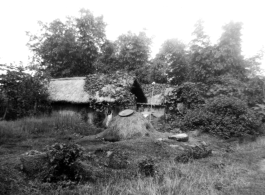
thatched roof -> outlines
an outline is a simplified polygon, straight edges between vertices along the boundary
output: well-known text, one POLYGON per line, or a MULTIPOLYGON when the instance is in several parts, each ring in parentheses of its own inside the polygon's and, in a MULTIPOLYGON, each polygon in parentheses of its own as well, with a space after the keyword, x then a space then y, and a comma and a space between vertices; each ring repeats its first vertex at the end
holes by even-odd
POLYGON ((147 104, 157 105, 161 105, 163 104, 165 100, 165 96, 166 96, 172 91, 174 86, 171 86, 167 84, 153 84, 155 85, 150 84, 146 84, 141 86, 147 99, 147 104), (152 89, 153 91, 153 97, 152 94, 152 89))
POLYGON ((86 77, 77 77, 65 78, 51 79, 48 89, 49 95, 49 99, 54 102, 59 102, 82 103, 87 103, 94 99, 98 102, 104 102, 102 101, 110 102, 114 102, 118 97, 114 96, 123 90, 128 90, 128 87, 133 85, 135 78, 126 75, 126 79, 117 79, 116 83, 107 84, 103 83, 99 86, 99 82, 104 80, 104 78, 108 78, 110 76, 101 74, 99 75, 89 75, 86 77), (90 81, 90 83, 86 83, 86 80, 90 81), (95 77, 97 81, 95 83, 95 77))
POLYGON ((62 102, 81 103, 85 103, 89 102, 90 95, 84 91, 85 79, 85 77, 70 77, 72 78, 67 78, 51 79, 48 89, 49 95, 49 99, 54 102, 62 102))

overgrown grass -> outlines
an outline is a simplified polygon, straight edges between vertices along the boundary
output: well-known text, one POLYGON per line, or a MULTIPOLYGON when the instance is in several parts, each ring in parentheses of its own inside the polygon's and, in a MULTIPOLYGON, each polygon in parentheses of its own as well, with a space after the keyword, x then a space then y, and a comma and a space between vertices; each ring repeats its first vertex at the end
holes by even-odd
POLYGON ((207 195, 212 195, 227 194, 231 195, 242 194, 264 194, 265 190, 263 187, 265 178, 264 173, 260 173, 256 166, 259 161, 265 153, 265 138, 261 138, 255 142, 234 146, 234 152, 216 155, 214 155, 208 158, 197 160, 186 164, 182 164, 173 162, 169 162, 164 165, 162 172, 155 177, 141 178, 141 177, 131 180, 127 180, 117 175, 109 182, 92 184, 84 184, 73 187, 62 187, 63 185, 34 182, 23 186, 23 194, 49 194, 53 195, 57 194, 66 195, 74 194, 79 195, 86 195, 88 194, 99 195, 103 194, 108 195, 172 195, 176 194, 181 195, 196 195, 200 194, 207 195))
POLYGON ((124 180, 121 178, 116 177, 111 182, 103 183, 80 185, 73 189, 69 188, 59 188, 55 189, 51 185, 36 183, 32 188, 39 186, 39 194, 43 194, 45 191, 49 194, 77 194, 84 195, 88 194, 99 195, 103 194, 106 195, 118 195, 116 194, 125 195, 172 195, 176 194, 181 195, 196 195, 201 194, 205 195, 226 194, 237 194, 237 189, 240 188, 248 187, 249 183, 244 175, 250 171, 246 166, 234 163, 222 166, 221 162, 211 161, 205 164, 202 162, 195 162, 187 164, 179 164, 171 163, 165 164, 165 174, 156 178, 140 178, 133 180, 124 180))
POLYGON ((81 195, 86 195, 90 194, 97 195, 154 195, 196 195, 200 194, 207 195, 214 195, 227 194, 231 195, 242 194, 264 194, 265 188, 263 188, 265 176, 264 173, 260 173, 256 165, 265 153, 265 138, 261 138, 255 142, 239 145, 233 147, 234 151, 231 153, 225 153, 211 156, 211 157, 194 161, 186 164, 171 162, 164 164, 163 171, 155 177, 141 178, 141 177, 130 180, 122 178, 118 175, 114 176, 112 180, 104 183, 88 184, 84 184, 73 187, 62 187, 62 185, 57 185, 45 183, 33 182, 28 185, 24 186, 22 194, 47 194, 56 195, 54 194, 68 195, 72 194, 81 195))
POLYGON ((65 115, 63 116, 56 113, 51 116, 46 116, 26 118, 14 121, 0 121, 0 144, 7 143, 5 142, 24 140, 31 138, 36 138, 45 136, 46 137, 62 136, 74 134, 87 135, 92 135, 97 133, 101 131, 101 129, 92 126, 88 124, 81 119, 77 116, 65 115))
MULTIPOLYGON (((31 194, 38 195, 45 194, 53 195, 57 194, 66 195, 74 194, 79 195, 85 195, 89 194, 98 195, 104 194, 109 195, 172 195, 176 194, 181 195, 196 195, 200 194, 207 195, 212 195, 227 194, 231 195, 242 194, 265 194, 265 177, 264 173, 260 172, 258 163, 265 158, 265 137, 260 137, 254 142, 239 144, 235 142, 231 144, 232 152, 224 152, 221 149, 208 158, 193 161, 186 164, 171 162, 165 164, 157 176, 144 178, 141 177, 130 180, 122 178, 118 175, 114 176, 111 181, 98 183, 88 183, 75 186, 65 186, 66 183, 62 184, 58 184, 42 183, 38 181, 34 181, 28 182, 23 180, 19 173, 11 165, 15 157, 9 160, 10 168, 0 166, 0 190, 5 189, 12 194, 31 194)), ((94 134, 101 131, 85 123, 79 118, 72 116, 64 116, 54 115, 50 117, 32 118, 27 118, 16 121, 0 122, 0 143, 6 143, 15 140, 21 139, 22 143, 29 139, 33 142, 38 142, 46 137, 57 137, 70 135, 77 133, 84 135, 94 134)), ((206 137, 200 136, 205 140, 213 145, 216 151, 218 147, 222 147, 223 141, 216 138, 206 137)))

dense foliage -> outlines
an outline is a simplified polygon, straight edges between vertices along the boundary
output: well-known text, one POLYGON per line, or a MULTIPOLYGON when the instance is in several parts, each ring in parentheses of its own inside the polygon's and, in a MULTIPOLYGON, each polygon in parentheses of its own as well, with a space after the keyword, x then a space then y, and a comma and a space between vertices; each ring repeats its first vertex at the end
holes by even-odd
POLYGON ((178 103, 183 103, 187 109, 193 109, 205 103, 205 101, 203 95, 205 88, 204 84, 187 82, 181 85, 174 88, 169 94, 166 98, 166 102, 165 103, 167 108, 173 113, 177 111, 178 107, 178 103))
POLYGON ((46 149, 48 154, 49 161, 48 168, 49 168, 47 172, 43 177, 44 177, 44 181, 48 182, 69 181, 78 181, 81 179, 79 174, 73 166, 77 159, 81 157, 83 154, 83 148, 80 146, 76 144, 68 144, 56 143, 51 146, 50 146, 46 149))
POLYGON ((188 129, 200 129, 205 132, 208 132, 214 135, 219 136, 224 138, 237 137, 243 136, 247 134, 254 135, 259 134, 258 130, 260 123, 257 116, 253 111, 249 109, 246 103, 237 98, 230 97, 224 96, 218 96, 207 102, 204 108, 200 108, 193 110, 189 110, 187 114, 185 115, 182 128, 187 130, 188 129))
POLYGON ((125 107, 132 105, 135 103, 135 96, 130 92, 134 81, 134 77, 128 74, 120 72, 115 72, 117 73, 110 74, 107 76, 103 74, 99 74, 87 75, 86 80, 84 88, 91 96, 90 107, 94 109, 99 112, 103 112, 105 110, 114 106, 118 106, 125 107), (103 101, 99 100, 99 96, 101 98, 106 98, 103 101))
POLYGON ((119 36, 117 42, 116 40, 117 48, 117 55, 119 63, 119 66, 121 70, 125 70, 128 72, 134 72, 136 71, 148 62, 149 57, 150 53, 150 49, 151 39, 147 37, 147 36, 144 32, 140 32, 139 35, 134 34, 130 32, 129 33, 119 36))
POLYGON ((172 84, 180 84, 184 82, 187 78, 188 67, 188 63, 185 48, 187 46, 180 41, 176 39, 170 39, 165 41, 162 45, 160 50, 153 62, 154 64, 157 68, 156 73, 160 73, 160 78, 159 78, 159 74, 156 74, 155 80, 159 79, 163 81, 163 75, 167 74, 167 80, 172 84))
POLYGON ((19 68, 7 70, 7 73, 0 76, 0 89, 1 97, 0 95, 1 117, 3 119, 15 119, 27 116, 31 116, 40 114, 45 112, 49 112, 50 108, 50 104, 47 99, 48 95, 47 90, 47 84, 48 80, 37 74, 33 76, 28 73, 25 73, 25 69, 23 67, 19 67, 19 68))
POLYGON ((99 56, 101 46, 102 46, 105 41, 105 27, 106 25, 103 21, 103 17, 94 17, 90 11, 82 9, 79 17, 68 17, 64 23, 60 20, 55 20, 49 24, 39 23, 41 30, 41 34, 37 35, 28 34, 30 38, 28 45, 30 49, 34 52, 34 62, 50 73, 52 77, 84 76, 94 72, 94 68, 93 64, 99 56))

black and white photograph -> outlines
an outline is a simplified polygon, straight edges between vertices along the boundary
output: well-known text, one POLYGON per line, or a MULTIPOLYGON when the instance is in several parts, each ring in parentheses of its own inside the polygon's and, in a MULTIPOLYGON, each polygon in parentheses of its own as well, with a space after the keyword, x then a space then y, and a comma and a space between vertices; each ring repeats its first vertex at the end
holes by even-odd
POLYGON ((265 1, 259 0, 96 0, 0 0, 0 195, 265 195, 265 1))

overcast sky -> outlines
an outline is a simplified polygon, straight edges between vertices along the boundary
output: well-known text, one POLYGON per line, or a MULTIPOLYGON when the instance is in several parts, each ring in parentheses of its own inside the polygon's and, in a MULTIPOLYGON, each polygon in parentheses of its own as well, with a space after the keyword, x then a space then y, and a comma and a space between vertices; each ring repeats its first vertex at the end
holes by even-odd
MULTIPOLYGON (((84 8, 88 9, 96 16, 104 15, 104 20, 107 24, 106 31, 107 39, 114 40, 120 35, 129 31, 136 33, 144 30, 148 36, 153 37, 152 52, 153 57, 158 52, 161 45, 166 39, 173 38, 177 38, 186 43, 190 41, 195 22, 200 19, 205 20, 205 31, 210 36, 213 43, 217 41, 222 32, 222 26, 230 21, 243 22, 242 39, 242 47, 244 55, 249 56, 256 54, 265 44, 265 1, 259 0, 62 0, 61 0, 0 0, 0 63, 9 63, 21 61, 26 64, 30 53, 26 45, 28 38, 25 32, 28 31, 35 33, 38 29, 37 21, 50 22, 56 18, 63 19, 67 16, 77 16, 80 9, 84 8)), ((263 66, 265 69, 265 60, 263 60, 263 66)))

